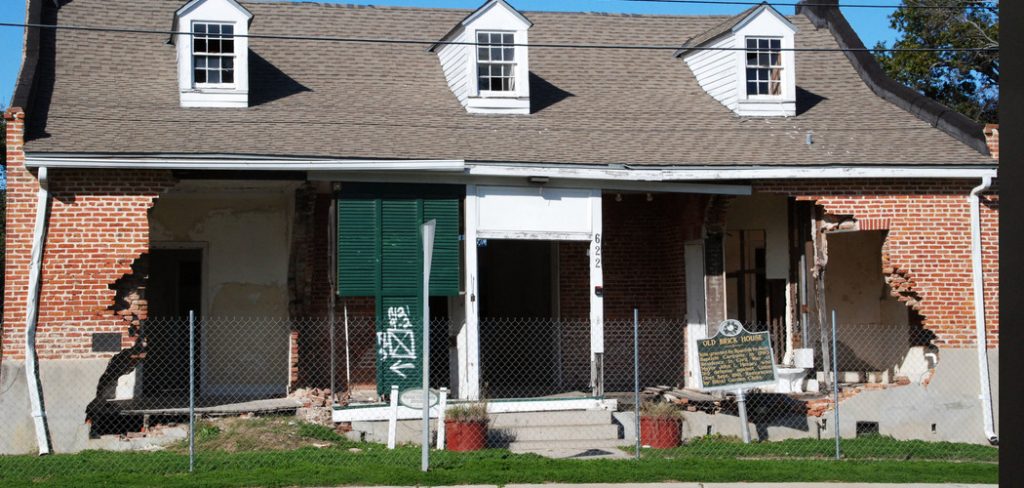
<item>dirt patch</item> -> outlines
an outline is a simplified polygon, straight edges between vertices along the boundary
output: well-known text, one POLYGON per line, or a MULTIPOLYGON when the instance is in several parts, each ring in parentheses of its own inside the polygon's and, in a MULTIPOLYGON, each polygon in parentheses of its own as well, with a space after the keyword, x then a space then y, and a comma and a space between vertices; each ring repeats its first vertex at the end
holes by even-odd
MULTIPOLYGON (((230 452, 274 450, 291 450, 306 447, 331 447, 345 444, 347 440, 330 428, 301 421, 293 417, 237 417, 208 419, 197 422, 195 439, 197 450, 216 450, 230 452)), ((187 452, 188 446, 187 441, 175 445, 173 450, 187 452)))

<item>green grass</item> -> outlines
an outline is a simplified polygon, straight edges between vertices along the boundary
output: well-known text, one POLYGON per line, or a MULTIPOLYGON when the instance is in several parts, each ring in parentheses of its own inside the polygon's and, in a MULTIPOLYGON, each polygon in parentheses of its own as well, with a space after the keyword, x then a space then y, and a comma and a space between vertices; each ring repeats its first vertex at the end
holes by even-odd
POLYGON ((363 444, 355 450, 345 441, 335 447, 317 448, 307 447, 294 450, 234 452, 218 451, 198 452, 196 473, 187 474, 187 456, 176 452, 126 453, 91 451, 70 455, 0 457, 0 486, 158 486, 235 487, 258 486, 323 486, 353 484, 427 485, 565 482, 624 482, 692 481, 715 482, 744 481, 777 482, 785 481, 902 482, 926 482, 997 483, 998 470, 997 464, 971 462, 827 460, 745 460, 690 457, 684 460, 664 453, 648 454, 641 460, 552 460, 533 455, 516 455, 504 450, 489 450, 473 453, 435 452, 432 457, 432 472, 419 473, 419 448, 403 446, 391 452, 380 446, 363 444))
POLYGON ((690 481, 717 482, 749 481, 754 482, 930 482, 997 483, 997 449, 977 445, 894 440, 885 436, 843 440, 847 460, 833 461, 833 440, 803 439, 745 445, 737 439, 715 435, 692 440, 684 447, 666 450, 645 449, 641 460, 553 460, 534 455, 515 455, 506 450, 493 449, 472 453, 432 452, 431 473, 420 473, 420 448, 406 445, 391 451, 378 444, 352 442, 328 427, 298 421, 291 417, 268 417, 249 419, 234 418, 205 420, 196 425, 196 473, 188 474, 187 442, 178 442, 159 452, 129 452, 89 451, 73 455, 33 456, 0 456, 0 486, 129 486, 213 487, 371 485, 430 485, 564 482, 568 483, 690 481))
MULTIPOLYGON (((644 456, 671 459, 689 459, 697 457, 735 458, 746 459, 777 459, 782 458, 829 459, 834 457, 835 439, 792 439, 780 441, 743 444, 739 438, 714 435, 692 439, 680 448, 661 450, 643 450, 644 456)), ((998 463, 998 448, 981 445, 946 442, 929 442, 917 440, 897 440, 887 436, 870 436, 842 440, 842 457, 847 460, 915 460, 998 463)))

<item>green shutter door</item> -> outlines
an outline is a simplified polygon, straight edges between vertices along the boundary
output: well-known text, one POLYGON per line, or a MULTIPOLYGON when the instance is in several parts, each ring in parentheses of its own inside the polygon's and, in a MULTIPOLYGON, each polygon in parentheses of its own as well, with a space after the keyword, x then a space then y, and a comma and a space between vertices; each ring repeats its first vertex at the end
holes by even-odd
POLYGON ((459 294, 459 216, 461 187, 416 185, 345 184, 338 201, 338 293, 343 296, 374 296, 376 301, 377 337, 377 378, 378 392, 384 394, 390 391, 391 384, 403 389, 417 386, 421 380, 422 343, 422 239, 419 226, 432 218, 437 221, 432 262, 430 294, 434 296, 453 296, 459 294))

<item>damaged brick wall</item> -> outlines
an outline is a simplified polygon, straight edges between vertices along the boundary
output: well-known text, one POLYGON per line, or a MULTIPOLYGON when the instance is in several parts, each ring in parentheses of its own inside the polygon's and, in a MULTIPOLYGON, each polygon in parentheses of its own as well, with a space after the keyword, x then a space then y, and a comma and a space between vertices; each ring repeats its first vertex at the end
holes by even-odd
MULTIPOLYGON (((884 247, 884 270, 896 296, 923 316, 923 326, 936 333, 935 345, 947 347, 973 347, 975 343, 971 253, 969 192, 980 180, 912 180, 853 179, 849 180, 803 180, 754 182, 754 191, 782 193, 803 201, 813 201, 834 216, 848 215, 870 228, 889 227, 884 247)), ((998 289, 999 283, 998 188, 994 187, 982 196, 982 230, 986 317, 988 332, 988 348, 998 347, 998 289)))
MULTIPOLYGON (((91 334, 97 332, 122 333, 122 347, 130 347, 135 339, 128 336, 127 321, 115 311, 119 291, 111 286, 124 276, 133 274, 132 265, 149 247, 149 229, 147 213, 158 196, 175 183, 168 170, 76 170, 59 169, 50 171, 49 178, 53 196, 43 265, 41 298, 39 309, 37 347, 40 359, 110 357, 111 353, 91 353, 91 334)), ((8 122, 7 145, 7 177, 8 191, 6 279, 3 342, 4 358, 24 358, 24 319, 38 184, 35 173, 26 169, 24 154, 24 111, 12 107, 4 113, 8 122)))

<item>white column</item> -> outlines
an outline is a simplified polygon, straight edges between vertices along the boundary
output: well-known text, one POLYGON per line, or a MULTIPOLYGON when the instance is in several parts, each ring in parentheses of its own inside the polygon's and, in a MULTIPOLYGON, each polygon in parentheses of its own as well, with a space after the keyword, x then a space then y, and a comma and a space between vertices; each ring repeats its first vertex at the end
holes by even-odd
POLYGON ((593 189, 590 197, 592 226, 592 237, 589 254, 590 268, 590 328, 592 372, 592 386, 597 390, 598 382, 603 380, 599 378, 596 360, 598 354, 603 355, 604 351, 603 322, 604 317, 603 300, 602 296, 597 293, 597 289, 603 286, 603 238, 602 215, 602 198, 600 189, 593 189))
POLYGON ((477 202, 476 185, 467 185, 465 201, 465 238, 464 242, 465 282, 465 324, 457 339, 459 367, 459 397, 472 400, 479 400, 479 322, 477 269, 477 202))

